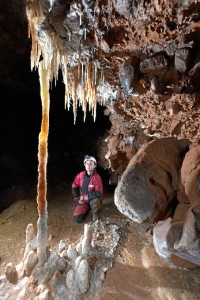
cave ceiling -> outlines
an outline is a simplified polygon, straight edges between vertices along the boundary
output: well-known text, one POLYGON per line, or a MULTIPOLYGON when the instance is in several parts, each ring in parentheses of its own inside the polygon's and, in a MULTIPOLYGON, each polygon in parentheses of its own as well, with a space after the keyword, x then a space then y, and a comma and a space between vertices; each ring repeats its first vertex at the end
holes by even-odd
POLYGON ((59 68, 62 72, 65 88, 66 106, 73 105, 75 117, 78 100, 85 111, 88 108, 86 101, 89 97, 89 108, 95 119, 96 101, 105 107, 105 113, 111 120, 112 126, 106 139, 99 145, 101 162, 104 167, 117 171, 118 175, 122 174, 129 160, 145 142, 165 137, 176 137, 180 139, 186 138, 194 144, 198 144, 200 139, 199 128, 199 105, 200 94, 199 90, 200 58, 199 50, 200 38, 200 3, 196 1, 130 1, 112 0, 92 1, 31 0, 23 2, 15 1, 9 6, 5 1, 1 16, 1 43, 5 45, 1 50, 2 69, 1 74, 1 83, 6 86, 12 83, 21 87, 23 80, 19 70, 21 64, 28 64, 24 54, 31 54, 31 63, 27 68, 34 70, 38 67, 39 60, 44 59, 46 65, 49 69, 51 81, 57 80, 59 68), (12 22, 4 13, 13 15, 12 22), (120 160, 126 164, 120 167, 120 160), (16 8, 22 12, 16 14, 16 8), (84 91, 86 95, 82 96, 84 91))
MULTIPOLYGON (((153 135, 158 137, 173 136, 188 138, 193 141, 198 141, 198 113, 199 85, 198 81, 199 73, 199 14, 200 4, 186 1, 184 5, 178 3, 174 4, 169 1, 154 1, 150 3, 146 1, 34 1, 28 1, 28 15, 38 12, 38 8, 32 7, 38 4, 43 15, 41 24, 34 24, 38 43, 42 49, 42 53, 46 60, 55 59, 54 53, 67 53, 67 62, 70 70, 78 66, 80 60, 84 67, 90 61, 96 65, 97 71, 97 100, 104 103, 112 113, 125 121, 133 122, 139 126, 147 136, 153 135)), ((61 58, 58 58, 58 62, 54 63, 53 72, 56 68, 55 64, 59 63, 62 68, 61 58)))

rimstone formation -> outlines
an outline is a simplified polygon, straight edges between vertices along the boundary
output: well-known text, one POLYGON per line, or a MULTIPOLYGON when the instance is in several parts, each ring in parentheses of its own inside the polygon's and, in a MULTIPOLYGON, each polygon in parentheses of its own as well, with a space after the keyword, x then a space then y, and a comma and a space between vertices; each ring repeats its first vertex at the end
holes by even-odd
MULTIPOLYGON (((158 1, 104 0, 100 1, 82 0, 77 1, 43 0, 27 0, 26 5, 29 33, 32 42, 31 59, 31 69, 37 69, 40 65, 50 84, 58 79, 58 73, 61 69, 65 90, 65 105, 68 110, 72 104, 75 123, 78 105, 82 107, 85 121, 87 108, 91 112, 95 121, 97 102, 105 107, 105 112, 112 124, 111 128, 99 143, 99 156, 101 166, 111 171, 110 183, 118 185, 115 191, 115 203, 120 212, 135 222, 148 224, 153 227, 153 242, 157 253, 167 261, 177 266, 190 268, 200 266, 200 193, 199 189, 200 173, 199 159, 200 147, 199 117, 200 113, 200 86, 199 82, 200 70, 200 3, 196 1, 158 1)), ((71 245, 67 248, 61 241, 59 245, 60 253, 45 248, 45 235, 47 214, 45 204, 46 184, 38 185, 38 192, 43 192, 43 199, 38 198, 38 204, 42 201, 45 209, 41 212, 39 207, 38 237, 30 224, 27 228, 26 248, 22 264, 17 269, 11 264, 7 265, 5 274, 9 285, 16 284, 16 289, 7 289, 9 297, 20 299, 31 299, 32 295, 37 295, 37 299, 84 299, 98 292, 105 275, 105 271, 111 268, 115 250, 119 239, 116 226, 109 223, 86 224, 82 240, 76 245, 71 245), (97 265, 92 265, 93 260, 100 261, 97 265)), ((43 177, 45 184, 45 171, 43 177)))

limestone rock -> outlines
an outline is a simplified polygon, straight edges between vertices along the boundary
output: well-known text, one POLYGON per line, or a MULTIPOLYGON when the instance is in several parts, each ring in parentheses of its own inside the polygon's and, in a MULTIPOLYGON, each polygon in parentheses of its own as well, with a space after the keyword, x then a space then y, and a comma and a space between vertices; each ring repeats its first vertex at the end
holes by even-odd
POLYGON ((74 280, 75 273, 74 270, 73 271, 72 269, 68 271, 66 278, 66 284, 69 289, 72 289, 74 280))
POLYGON ((182 203, 178 209, 179 213, 176 212, 175 216, 172 221, 170 219, 163 221, 157 223, 153 231, 153 242, 156 250, 159 255, 163 257, 168 261, 178 266, 188 268, 192 268, 196 267, 200 265, 200 250, 199 243, 200 245, 199 222, 199 207, 194 215, 191 208, 188 208, 188 203, 184 208, 182 203))
POLYGON ((24 260, 23 267, 23 275, 28 277, 30 276, 33 269, 36 265, 38 261, 38 260, 36 252, 31 250, 28 254, 25 261, 24 260))
POLYGON ((74 262, 76 259, 78 255, 77 252, 73 246, 74 245, 69 245, 68 249, 67 250, 67 254, 70 261, 74 262))
POLYGON ((140 71, 143 73, 152 73, 160 71, 165 68, 167 67, 168 63, 167 59, 162 55, 158 55, 156 56, 145 60, 140 63, 140 71))
POLYGON ((183 49, 178 49, 175 53, 175 67, 178 72, 182 74, 183 73, 185 73, 188 68, 190 60, 191 50, 187 48, 183 49))
POLYGON ((181 169, 181 180, 184 187, 185 188, 185 192, 189 199, 192 204, 196 203, 196 202, 200 204, 199 179, 200 181, 200 146, 198 145, 199 146, 191 147, 191 148, 187 153, 184 159, 181 169))
POLYGON ((167 246, 166 237, 170 227, 171 220, 170 218, 165 221, 159 221, 154 228, 153 233, 153 240, 154 246, 156 250, 159 255, 166 259, 169 259, 170 255, 170 253, 167 246))
POLYGON ((134 76, 134 69, 132 65, 131 64, 131 59, 125 61, 120 68, 119 72, 119 76, 122 88, 123 88, 125 93, 127 94, 131 94, 133 89, 132 84, 132 83, 134 76))
POLYGON ((85 292, 89 289, 90 279, 90 270, 88 261, 86 259, 82 259, 80 263, 77 270, 77 281, 79 289, 82 294, 87 293, 85 292))
POLYGON ((65 250, 65 245, 64 241, 61 240, 59 243, 59 251, 60 253, 65 250))
POLYGON ((130 2, 132 1, 128 0, 114 0, 113 3, 115 9, 118 13, 127 17, 130 16, 130 2))
POLYGON ((199 206, 196 213, 193 207, 193 210, 192 208, 188 209, 184 222, 183 227, 182 235, 180 241, 175 243, 174 248, 178 251, 174 253, 176 254, 180 257, 190 261, 195 264, 196 264, 200 265, 200 212, 200 204, 199 206))
POLYGON ((43 283, 47 282, 52 278, 55 273, 55 272, 64 270, 67 264, 65 260, 58 255, 55 251, 51 251, 50 254, 50 255, 46 263, 45 264, 46 274, 43 274, 41 279, 41 283, 43 283))
POLYGON ((84 227, 84 236, 82 242, 82 256, 84 257, 88 257, 89 255, 89 251, 90 253, 92 239, 93 229, 92 225, 85 224, 84 227))
POLYGON ((120 211, 134 221, 140 223, 148 220, 150 221, 161 220, 167 212, 169 208, 169 204, 175 195, 179 185, 179 172, 182 162, 181 155, 187 147, 188 145, 187 141, 179 141, 173 138, 161 139, 148 143, 140 149, 130 162, 119 183, 115 191, 115 196, 114 200, 116 205, 120 211))
POLYGON ((7 278, 10 283, 15 284, 18 282, 18 273, 15 267, 12 263, 8 263, 5 268, 5 274, 7 278))

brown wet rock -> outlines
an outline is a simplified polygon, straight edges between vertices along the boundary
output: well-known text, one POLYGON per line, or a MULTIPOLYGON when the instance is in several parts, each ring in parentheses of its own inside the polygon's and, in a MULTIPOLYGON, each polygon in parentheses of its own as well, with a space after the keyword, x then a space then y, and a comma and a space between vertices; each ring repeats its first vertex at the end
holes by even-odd
POLYGON ((199 146, 191 147, 191 148, 186 154, 181 167, 181 191, 179 191, 178 196, 180 203, 176 208, 175 213, 171 222, 165 221, 161 224, 157 225, 154 230, 154 243, 158 253, 163 256, 174 264, 181 267, 192 268, 200 265, 199 257, 200 251, 199 245, 200 235, 199 227, 200 219, 199 188, 198 189, 199 175, 199 146), (160 235, 163 229, 165 228, 166 235, 160 235))
POLYGON ((140 63, 140 71, 143 73, 151 73, 158 72, 166 67, 167 67, 168 63, 167 59, 162 55, 158 55, 156 56, 145 60, 140 63))
POLYGON ((18 282, 18 273, 15 267, 12 263, 8 263, 5 268, 5 273, 6 277, 10 283, 15 284, 18 282))
POLYGON ((200 204, 199 182, 200 176, 200 146, 195 146, 197 147, 191 147, 191 148, 186 155, 183 162, 181 169, 181 180, 185 188, 185 192, 189 199, 191 204, 200 204))
POLYGON ((177 222, 183 222, 185 219, 186 214, 190 206, 190 204, 188 203, 179 203, 176 207, 174 214, 172 218, 172 223, 177 222))
POLYGON ((185 192, 185 189, 180 179, 179 188, 177 192, 177 198, 180 203, 187 204, 185 203, 189 204, 190 202, 189 198, 188 197, 185 192))
POLYGON ((119 210, 128 217, 136 222, 140 223, 145 221, 154 222, 160 220, 165 216, 169 209, 169 205, 176 194, 179 184, 179 172, 182 161, 182 153, 188 148, 188 142, 184 140, 183 141, 179 141, 173 138, 162 139, 151 142, 143 146, 131 160, 118 185, 115 191, 115 203, 119 210))

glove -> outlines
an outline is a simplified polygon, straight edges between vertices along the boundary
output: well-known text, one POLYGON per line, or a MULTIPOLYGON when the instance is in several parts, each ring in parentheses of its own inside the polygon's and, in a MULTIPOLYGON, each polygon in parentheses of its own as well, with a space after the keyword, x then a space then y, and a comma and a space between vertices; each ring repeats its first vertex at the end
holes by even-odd
POLYGON ((80 196, 78 197, 74 197, 74 200, 75 202, 79 202, 80 198, 80 196))
POLYGON ((83 194, 83 199, 85 202, 89 202, 89 199, 87 194, 85 194, 84 196, 83 194))

